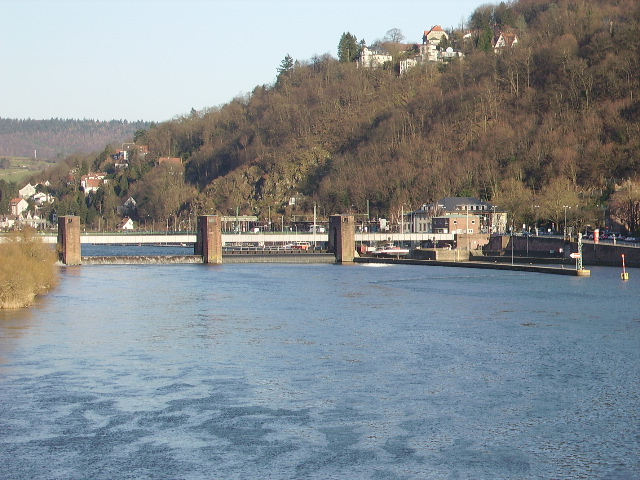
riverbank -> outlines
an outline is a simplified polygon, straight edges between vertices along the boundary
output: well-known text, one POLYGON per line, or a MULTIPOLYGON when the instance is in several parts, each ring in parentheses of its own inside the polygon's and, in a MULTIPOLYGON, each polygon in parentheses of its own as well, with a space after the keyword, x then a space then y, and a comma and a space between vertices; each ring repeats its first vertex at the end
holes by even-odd
POLYGON ((23 308, 31 305, 37 296, 47 292, 58 283, 57 258, 55 251, 48 245, 43 244, 41 240, 35 235, 35 231, 26 229, 11 233, 0 246, 0 305, 0 309, 14 309, 23 308))

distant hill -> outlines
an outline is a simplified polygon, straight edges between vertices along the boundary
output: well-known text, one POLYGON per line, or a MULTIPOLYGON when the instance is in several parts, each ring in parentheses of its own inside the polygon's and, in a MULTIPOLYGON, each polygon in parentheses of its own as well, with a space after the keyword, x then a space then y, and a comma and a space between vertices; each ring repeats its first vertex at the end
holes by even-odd
POLYGON ((106 145, 111 143, 115 146, 132 139, 136 131, 149 128, 151 122, 118 120, 106 121, 63 119, 37 120, 27 119, 12 119, 0 118, 0 156, 23 157, 33 157, 36 151, 38 159, 50 159, 61 158, 76 153, 87 153, 103 150, 106 145))
MULTIPOLYGON (((467 30, 451 30, 446 44, 433 45, 442 55, 417 64, 416 54, 430 46, 391 44, 392 60, 361 68, 348 55, 344 62, 325 54, 306 61, 284 61, 274 84, 261 86, 227 104, 151 126, 135 137, 138 144, 148 146, 148 154, 130 158, 129 168, 116 170, 109 156, 83 159, 73 158, 49 176, 53 191, 60 199, 56 212, 86 212, 83 222, 88 224, 131 196, 137 201, 137 220, 188 222, 196 211, 254 215, 271 220, 275 214, 283 223, 289 219, 344 212, 390 219, 396 226, 404 213, 446 197, 471 196, 491 201, 510 214, 511 225, 603 225, 614 207, 640 213, 640 199, 614 202, 616 190, 623 184, 640 185, 640 7, 637 0, 522 0, 480 6, 471 16, 467 30), (86 199, 68 188, 69 170, 87 171, 91 168, 113 175, 103 197, 86 199), (158 157, 182 158, 183 178, 170 168, 155 168, 158 157), (446 56, 457 51, 465 56, 446 56)), ((640 230, 640 215, 626 222, 630 231, 640 230)))

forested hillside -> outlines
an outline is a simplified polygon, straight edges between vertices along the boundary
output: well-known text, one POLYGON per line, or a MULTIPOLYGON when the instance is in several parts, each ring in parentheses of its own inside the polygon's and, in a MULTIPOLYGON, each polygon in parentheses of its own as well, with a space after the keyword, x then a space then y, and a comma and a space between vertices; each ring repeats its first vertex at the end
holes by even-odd
MULTIPOLYGON (((116 175, 116 196, 135 196, 141 217, 167 218, 196 213, 248 213, 266 216, 266 212, 290 215, 311 212, 315 203, 323 214, 351 211, 363 213, 368 203, 373 215, 394 215, 446 196, 471 195, 498 202, 516 221, 538 219, 559 220, 565 205, 575 205, 569 214, 573 223, 600 223, 606 206, 623 205, 634 195, 633 183, 627 183, 625 196, 612 192, 625 181, 636 180, 640 163, 640 7, 635 0, 523 0, 479 7, 468 23, 470 31, 450 32, 450 40, 466 52, 464 57, 447 63, 425 63, 400 76, 393 65, 379 69, 359 68, 348 58, 316 57, 306 61, 283 61, 275 85, 259 86, 251 94, 220 107, 150 127, 137 143, 149 145, 148 166, 160 156, 180 156, 184 162, 184 183, 174 175, 148 167, 116 175), (517 32, 519 44, 495 53, 486 37, 505 30, 517 32), (288 203, 295 196, 295 207, 288 203)), ((396 45, 395 63, 410 46, 396 45)))
POLYGON ((43 159, 52 159, 61 158, 74 153, 81 153, 99 152, 109 143, 120 144, 131 139, 136 131, 150 127, 150 122, 132 122, 116 120, 108 121, 61 119, 40 120, 0 118, 0 156, 15 157, 32 157, 37 153, 37 157, 43 159))

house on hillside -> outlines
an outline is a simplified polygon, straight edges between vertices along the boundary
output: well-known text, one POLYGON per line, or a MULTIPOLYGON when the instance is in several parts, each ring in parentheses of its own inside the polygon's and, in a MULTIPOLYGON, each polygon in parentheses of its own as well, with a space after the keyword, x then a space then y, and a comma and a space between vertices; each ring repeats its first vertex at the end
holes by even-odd
POLYGON ((133 197, 129 197, 123 204, 123 205, 117 207, 117 211, 118 213, 123 215, 128 216, 134 213, 137 209, 137 203, 133 197))
POLYGON ((134 223, 131 218, 127 217, 125 217, 117 224, 117 229, 122 230, 133 230, 134 228, 134 223))
POLYGON ((509 30, 497 32, 494 38, 494 53, 499 53, 505 48, 511 48, 518 44, 518 37, 516 33, 509 30))
POLYGON ((115 153, 117 154, 112 155, 112 159, 114 160, 114 167, 119 170, 121 169, 128 168, 129 166, 129 162, 125 154, 127 152, 124 152, 120 150, 119 150, 115 153))
MULTIPOLYGON (((422 45, 412 44, 399 45, 403 52, 400 56, 399 65, 399 74, 402 75, 411 69, 425 62, 443 62, 452 60, 454 58, 462 57, 463 53, 450 47, 445 47, 442 42, 449 39, 447 32, 439 25, 435 25, 429 30, 424 30, 422 38, 422 45)), ((392 62, 393 58, 391 54, 377 46, 365 47, 362 48, 357 63, 359 67, 372 68, 382 67, 386 63, 392 62)))
MULTIPOLYGON (((505 28, 507 29, 502 30, 495 28, 493 34, 492 45, 494 53, 498 54, 506 48, 510 48, 514 47, 518 44, 519 40, 517 33, 511 29, 505 28)), ((463 37, 464 42, 477 42, 479 37, 484 33, 477 30, 467 32, 463 37)))
POLYGON ((393 60, 392 55, 378 47, 368 47, 364 46, 361 51, 357 61, 357 66, 365 68, 375 68, 382 67, 384 64, 393 60))
POLYGON ((54 197, 47 193, 39 192, 30 197, 37 206, 41 206, 44 204, 49 203, 53 203, 54 199, 54 197))
POLYGON ((18 220, 19 217, 15 215, 1 215, 0 218, 0 229, 4 230, 8 230, 14 227, 14 226, 18 220))
POLYGON ((97 172, 99 173, 91 173, 81 176, 80 185, 86 196, 90 193, 95 192, 102 186, 102 184, 107 182, 105 179, 106 173, 97 172))
POLYGON ((435 25, 429 30, 425 30, 422 39, 424 44, 429 44, 437 46, 441 43, 442 39, 448 40, 448 35, 444 29, 439 25, 435 25))
POLYGON ((20 199, 21 198, 28 199, 32 197, 36 192, 36 186, 32 185, 29 183, 26 185, 18 191, 20 199))
POLYGON ((421 62, 421 58, 419 56, 415 56, 413 57, 404 59, 399 61, 399 75, 403 75, 408 71, 416 66, 421 62))
POLYGON ((10 200, 10 214, 14 216, 21 216, 24 211, 28 209, 28 202, 23 198, 14 198, 10 200))
POLYGON ((114 161, 114 165, 116 169, 128 168, 130 159, 131 159, 133 153, 136 153, 145 157, 149 153, 149 149, 147 145, 137 145, 134 143, 123 143, 121 149, 116 150, 115 154, 111 156, 114 161))
POLYGON ((440 46, 443 39, 448 40, 448 35, 444 29, 439 25, 435 25, 429 30, 424 31, 422 39, 423 41, 420 47, 420 54, 423 62, 427 61, 436 62, 440 60, 439 58, 440 46))
POLYGON ((456 50, 455 50, 451 47, 447 47, 444 51, 440 51, 439 56, 439 61, 446 62, 450 61, 455 58, 461 58, 464 56, 463 52, 456 50))
POLYGON ((418 47, 419 54, 406 60, 401 62, 400 69, 400 74, 404 73, 411 68, 422 63, 429 62, 445 62, 450 61, 455 58, 459 58, 463 57, 463 53, 450 47, 445 47, 442 42, 447 41, 449 37, 445 30, 440 25, 436 25, 429 30, 425 30, 422 37, 423 43, 418 47))

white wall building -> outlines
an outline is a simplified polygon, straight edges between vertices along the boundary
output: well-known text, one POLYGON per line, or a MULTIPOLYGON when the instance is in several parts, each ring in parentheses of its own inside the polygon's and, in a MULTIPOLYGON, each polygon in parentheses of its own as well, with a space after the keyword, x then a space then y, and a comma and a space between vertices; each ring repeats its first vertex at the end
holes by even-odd
POLYGON ((387 62, 392 62, 392 57, 389 53, 377 48, 371 48, 364 46, 362 50, 358 59, 358 66, 366 68, 375 68, 383 66, 387 62))

